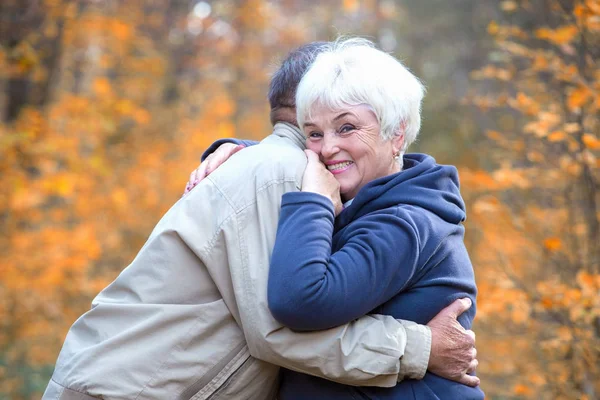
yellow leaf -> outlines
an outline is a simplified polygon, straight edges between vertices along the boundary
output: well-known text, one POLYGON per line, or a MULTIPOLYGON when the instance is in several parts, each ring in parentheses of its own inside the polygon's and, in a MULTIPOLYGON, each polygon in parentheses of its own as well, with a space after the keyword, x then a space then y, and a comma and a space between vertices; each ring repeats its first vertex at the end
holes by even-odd
POLYGON ((580 129, 580 125, 577 123, 568 123, 564 124, 564 131, 571 134, 579 131, 580 129))
POLYGON ((544 376, 542 374, 535 372, 528 374, 527 379, 532 383, 537 386, 541 386, 546 384, 546 380, 544 376))
POLYGON ((488 26, 487 29, 487 30, 490 35, 494 35, 498 33, 499 31, 499 26, 496 21, 491 21, 488 26))
POLYGON ((56 37, 58 33, 58 29, 57 24, 53 21, 48 21, 44 27, 43 32, 44 36, 48 38, 54 38, 56 37))
POLYGON ((516 10, 517 8, 517 4, 515 1, 511 1, 507 0, 501 3, 501 9, 506 12, 512 12, 516 10))
POLYGON ((560 339, 564 341, 568 341, 572 339, 572 334, 571 330, 567 327, 565 326, 561 326, 563 327, 558 328, 557 335, 560 339))
POLYGON ((486 133, 486 136, 491 139, 495 141, 501 140, 502 139, 502 135, 500 132, 492 130, 488 130, 486 133))
POLYGON ((473 207, 474 212, 478 214, 489 212, 494 212, 498 210, 498 202, 496 198, 490 197, 486 197, 478 200, 474 202, 473 207))
POLYGON ((529 161, 539 163, 543 162, 544 160, 545 159, 543 154, 537 151, 531 151, 527 153, 527 157, 529 161))

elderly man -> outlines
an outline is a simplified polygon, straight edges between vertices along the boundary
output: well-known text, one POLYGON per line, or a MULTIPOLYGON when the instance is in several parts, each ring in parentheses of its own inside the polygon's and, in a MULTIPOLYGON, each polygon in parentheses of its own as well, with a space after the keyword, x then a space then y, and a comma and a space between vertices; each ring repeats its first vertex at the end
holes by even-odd
POLYGON ((455 317, 470 307, 468 302, 459 300, 444 310, 426 326, 377 315, 369 315, 345 325, 319 332, 295 333, 273 319, 267 307, 266 293, 269 259, 276 234, 281 195, 286 192, 299 190, 306 161, 303 151, 303 137, 295 122, 294 95, 298 82, 322 47, 323 43, 311 43, 291 53, 273 78, 269 95, 274 131, 262 143, 238 154, 205 179, 166 213, 132 263, 94 299, 91 310, 77 320, 67 335, 44 399, 258 399, 273 399, 276 393, 279 366, 351 385, 392 386, 404 378, 420 379, 427 369, 442 376, 471 385, 478 385, 478 378, 467 375, 476 365, 473 334, 463 331, 455 317))

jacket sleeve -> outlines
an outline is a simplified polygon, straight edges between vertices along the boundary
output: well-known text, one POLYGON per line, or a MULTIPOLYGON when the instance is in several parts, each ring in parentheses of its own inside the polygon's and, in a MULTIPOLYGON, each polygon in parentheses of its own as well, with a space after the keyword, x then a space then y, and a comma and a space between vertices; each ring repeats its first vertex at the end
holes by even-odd
MULTIPOLYGON (((310 332, 296 332, 278 323, 270 316, 271 323, 264 324, 258 323, 243 327, 251 354, 258 359, 296 371, 353 386, 368 386, 391 387, 404 379, 422 379, 427 369, 431 347, 431 332, 429 327, 407 321, 397 320, 389 316, 379 315, 366 315, 352 322, 326 330, 310 332)), ((268 311, 266 307, 257 311, 266 315, 268 311)))
POLYGON ((323 196, 313 193, 288 193, 283 196, 278 232, 271 260, 268 288, 268 301, 270 310, 278 321, 295 330, 314 330, 325 329, 348 322, 368 313, 398 293, 408 284, 416 269, 420 246, 418 232, 414 223, 408 215, 399 215, 399 210, 368 214, 353 223, 351 236, 341 247, 332 253, 332 243, 334 216, 332 203, 323 196))
POLYGON ((204 161, 206 157, 215 152, 217 148, 223 144, 228 143, 232 143, 238 145, 242 144, 247 147, 255 145, 260 142, 249 140, 240 139, 234 138, 224 138, 216 141, 211 144, 204 152, 201 157, 201 161, 204 161))

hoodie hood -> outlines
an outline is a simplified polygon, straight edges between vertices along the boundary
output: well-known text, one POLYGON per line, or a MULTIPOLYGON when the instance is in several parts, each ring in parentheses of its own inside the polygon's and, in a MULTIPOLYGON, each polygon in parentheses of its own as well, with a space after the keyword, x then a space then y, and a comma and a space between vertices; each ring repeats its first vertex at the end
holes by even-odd
POLYGON ((403 161, 403 171, 371 181, 361 189, 350 205, 336 219, 336 230, 340 229, 352 221, 368 213, 400 205, 411 205, 425 209, 435 214, 446 222, 453 224, 458 224, 466 219, 466 212, 464 202, 460 196, 458 174, 456 168, 452 166, 437 164, 434 158, 425 154, 404 154, 403 161))

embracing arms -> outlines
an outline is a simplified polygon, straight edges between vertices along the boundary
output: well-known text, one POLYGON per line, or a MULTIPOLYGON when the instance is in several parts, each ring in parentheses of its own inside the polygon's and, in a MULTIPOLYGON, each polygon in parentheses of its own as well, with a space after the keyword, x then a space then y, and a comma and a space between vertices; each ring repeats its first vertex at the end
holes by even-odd
MULTIPOLYGON (((442 311, 426 327, 406 321, 397 321, 387 316, 365 316, 355 321, 323 331, 308 333, 295 333, 274 320, 266 306, 266 284, 268 269, 263 269, 264 277, 254 282, 245 280, 238 292, 244 291, 246 297, 238 299, 241 318, 247 321, 243 327, 252 354, 257 358, 292 369, 348 384, 389 386, 399 379, 421 377, 427 369, 441 376, 474 386, 478 384, 478 379, 466 374, 474 369, 477 364, 473 331, 465 331, 455 318, 470 307, 469 300, 458 300, 442 311), (378 361, 374 370, 374 364, 369 360, 378 361)), ((235 144, 228 143, 222 146, 202 163, 191 175, 187 190, 204 177, 240 148, 235 144)))

